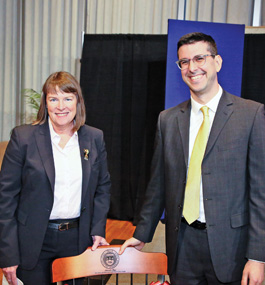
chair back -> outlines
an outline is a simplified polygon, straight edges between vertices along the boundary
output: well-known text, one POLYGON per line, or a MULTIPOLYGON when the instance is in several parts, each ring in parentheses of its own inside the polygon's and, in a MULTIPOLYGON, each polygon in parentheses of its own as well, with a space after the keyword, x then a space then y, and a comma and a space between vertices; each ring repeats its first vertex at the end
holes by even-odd
POLYGON ((167 275, 167 257, 164 253, 142 252, 137 250, 133 247, 127 247, 122 255, 118 254, 121 245, 111 245, 109 246, 102 246, 93 251, 92 251, 90 247, 83 253, 77 256, 61 258, 54 260, 52 267, 52 281, 55 282, 84 277, 99 275, 127 273, 152 274, 167 275))

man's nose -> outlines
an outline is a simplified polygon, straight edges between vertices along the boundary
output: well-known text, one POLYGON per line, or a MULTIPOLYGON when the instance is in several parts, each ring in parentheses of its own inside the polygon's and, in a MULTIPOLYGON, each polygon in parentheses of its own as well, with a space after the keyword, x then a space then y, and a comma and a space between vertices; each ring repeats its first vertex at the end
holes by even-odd
POLYGON ((191 71, 193 71, 197 69, 198 68, 196 64, 196 62, 195 64, 193 60, 190 60, 189 63, 188 69, 191 71))

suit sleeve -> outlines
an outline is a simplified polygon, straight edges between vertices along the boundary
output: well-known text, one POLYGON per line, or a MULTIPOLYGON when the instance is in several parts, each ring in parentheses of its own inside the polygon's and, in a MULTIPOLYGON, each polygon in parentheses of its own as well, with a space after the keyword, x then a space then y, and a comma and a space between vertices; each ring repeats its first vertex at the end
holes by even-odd
POLYGON ((109 210, 110 200, 110 189, 111 185, 109 171, 108 173, 107 159, 107 155, 105 147, 105 143, 103 137, 102 132, 100 138, 97 142, 98 150, 98 158, 99 172, 98 181, 93 203, 94 204, 93 211, 91 229, 91 233, 90 231, 91 236, 97 235, 100 236, 105 237, 105 230, 106 226, 107 214, 109 210))
POLYGON ((138 224, 134 233, 134 237, 143 242, 151 242, 157 225, 162 215, 163 211, 165 207, 164 182, 164 167, 163 144, 163 140, 161 128, 161 116, 160 114, 158 121, 155 142, 155 148, 153 157, 152 161, 151 172, 151 176, 150 181, 147 188, 145 198, 140 214, 140 219, 138 224))
POLYGON ((21 178, 23 163, 23 155, 19 143, 19 137, 15 128, 14 129, 4 157, 2 167, 0 174, 0 268, 12 266, 19 264, 19 249, 17 227, 16 211, 19 200, 19 195, 21 188, 21 178))
POLYGON ((249 231, 249 235, 247 251, 247 258, 251 259, 265 262, 265 120, 264 107, 262 104, 258 109, 253 125, 250 136, 249 144, 248 161, 248 171, 249 193, 249 208, 250 214, 249 231))

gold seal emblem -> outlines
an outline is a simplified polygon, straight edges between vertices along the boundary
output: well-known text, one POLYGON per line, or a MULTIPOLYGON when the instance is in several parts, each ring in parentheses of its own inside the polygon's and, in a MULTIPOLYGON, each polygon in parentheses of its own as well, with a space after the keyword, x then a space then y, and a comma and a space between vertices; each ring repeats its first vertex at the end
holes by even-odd
POLYGON ((101 263, 104 267, 108 269, 112 269, 116 267, 119 263, 119 257, 118 253, 115 250, 109 249, 103 252, 101 256, 101 263))

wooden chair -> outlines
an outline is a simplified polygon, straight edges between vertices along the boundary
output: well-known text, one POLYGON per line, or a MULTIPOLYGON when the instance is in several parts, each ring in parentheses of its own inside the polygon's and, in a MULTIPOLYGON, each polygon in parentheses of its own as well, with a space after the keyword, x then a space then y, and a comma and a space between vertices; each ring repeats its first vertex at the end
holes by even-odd
POLYGON ((0 171, 1 169, 1 168, 3 157, 5 153, 6 148, 8 143, 8 141, 1 141, 0 144, 0 171))
MULTIPOLYGON (((133 274, 146 274, 146 279, 145 283, 148 283, 147 274, 157 274, 161 282, 164 282, 167 271, 167 256, 163 253, 158 253, 142 252, 137 250, 133 247, 127 247, 122 255, 118 255, 120 245, 112 245, 108 246, 102 246, 93 252, 90 247, 83 253, 81 255, 56 259, 52 265, 52 278, 53 282, 57 282, 67 280, 83 277, 102 275, 116 274, 116 284, 118 284, 118 273, 127 273, 131 274, 131 284, 133 284, 133 274)), ((103 280, 102 278, 102 284, 105 284, 103 280)))
POLYGON ((3 280, 3 272, 1 268, 0 270, 0 284, 2 284, 3 280))

